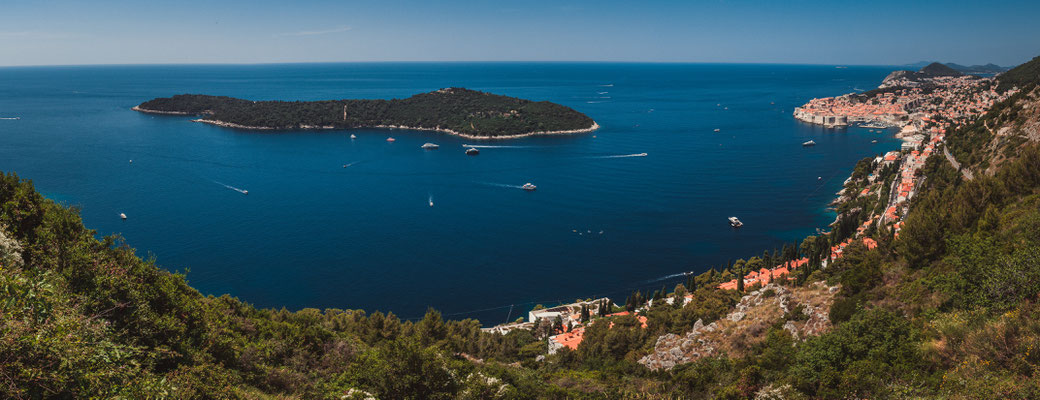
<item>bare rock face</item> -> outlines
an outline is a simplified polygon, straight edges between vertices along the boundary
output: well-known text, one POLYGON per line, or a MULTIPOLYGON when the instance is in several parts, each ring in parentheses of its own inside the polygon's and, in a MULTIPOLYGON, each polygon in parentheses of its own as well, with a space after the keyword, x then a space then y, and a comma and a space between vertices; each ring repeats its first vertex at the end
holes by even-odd
POLYGON ((699 319, 691 330, 684 335, 668 334, 658 337, 654 351, 640 359, 640 363, 653 370, 668 369, 706 357, 722 354, 737 356, 754 344, 764 340, 768 326, 787 317, 788 321, 782 327, 797 340, 803 340, 809 336, 818 335, 830 328, 828 313, 838 288, 826 286, 823 282, 817 282, 807 287, 791 288, 774 284, 769 284, 744 296, 726 317, 706 325, 699 319), (796 312, 800 312, 803 316, 791 316, 796 312))

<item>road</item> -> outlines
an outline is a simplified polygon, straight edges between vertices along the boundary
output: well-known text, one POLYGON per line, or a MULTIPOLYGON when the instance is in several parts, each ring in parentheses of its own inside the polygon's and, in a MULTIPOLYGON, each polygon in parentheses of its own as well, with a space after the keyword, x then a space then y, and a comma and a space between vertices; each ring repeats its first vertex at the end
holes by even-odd
POLYGON ((953 167, 961 172, 966 180, 973 180, 973 175, 971 171, 966 168, 962 169, 960 164, 956 160, 946 147, 944 146, 943 152, 948 161, 950 162, 953 167))

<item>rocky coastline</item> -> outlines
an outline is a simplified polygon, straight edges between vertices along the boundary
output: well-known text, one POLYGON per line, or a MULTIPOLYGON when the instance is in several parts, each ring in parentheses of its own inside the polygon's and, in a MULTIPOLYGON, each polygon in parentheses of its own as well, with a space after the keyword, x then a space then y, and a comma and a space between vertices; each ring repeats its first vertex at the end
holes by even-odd
MULTIPOLYGON (((594 122, 591 127, 580 129, 552 131, 542 131, 493 136, 483 136, 466 134, 448 129, 415 127, 399 125, 384 125, 364 126, 349 128, 344 128, 328 125, 324 126, 308 125, 302 125, 292 128, 286 128, 259 126, 249 126, 216 120, 200 118, 192 121, 228 128, 248 130, 279 130, 283 129, 302 130, 316 130, 359 129, 395 129, 446 133, 468 139, 479 140, 489 140, 512 139, 534 136, 561 135, 587 133, 598 130, 601 126, 594 122)), ((186 113, 150 110, 134 107, 133 110, 148 113, 180 115, 189 115, 186 113)))

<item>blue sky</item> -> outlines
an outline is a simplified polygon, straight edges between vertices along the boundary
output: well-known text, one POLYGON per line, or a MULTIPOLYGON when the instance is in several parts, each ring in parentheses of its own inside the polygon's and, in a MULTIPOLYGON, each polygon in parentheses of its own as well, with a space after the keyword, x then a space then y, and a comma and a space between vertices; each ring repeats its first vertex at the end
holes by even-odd
POLYGON ((974 64, 990 62, 1013 66, 1040 54, 1040 1, 832 1, 810 0, 778 1, 539 1, 352 1, 187 0, 162 2, 105 0, 3 0, 0 4, 0 65, 325 62, 348 61, 584 61, 899 64, 928 60, 974 64))

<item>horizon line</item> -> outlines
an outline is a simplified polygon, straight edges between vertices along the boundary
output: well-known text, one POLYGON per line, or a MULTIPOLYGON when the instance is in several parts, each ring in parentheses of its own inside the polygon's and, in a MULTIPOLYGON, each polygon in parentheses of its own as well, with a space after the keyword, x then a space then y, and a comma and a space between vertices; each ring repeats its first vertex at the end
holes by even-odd
POLYGON ((71 64, 28 64, 0 65, 0 68, 29 68, 52 67, 109 67, 154 66, 260 66, 283 65, 334 64, 355 64, 398 63, 405 64, 412 63, 416 64, 453 63, 459 64, 498 63, 581 64, 672 64, 676 65, 689 64, 744 65, 837 66, 894 67, 910 66, 921 62, 898 64, 857 64, 823 63, 775 62, 684 61, 628 61, 606 60, 362 60, 360 61, 300 61, 278 62, 182 62, 128 63, 93 63, 71 64))

